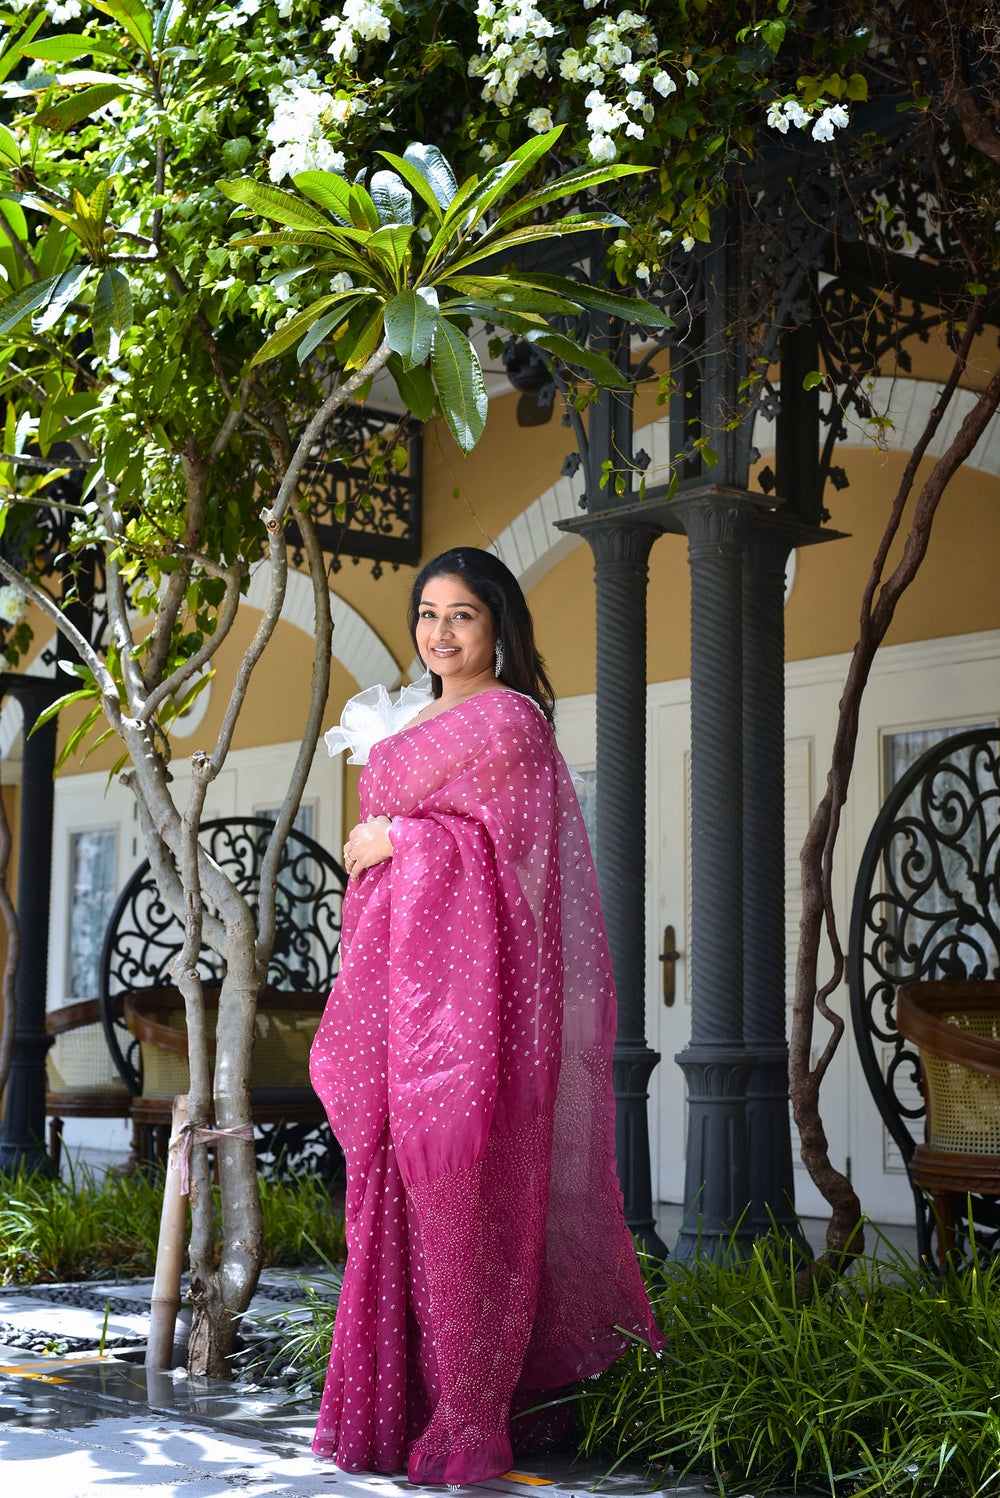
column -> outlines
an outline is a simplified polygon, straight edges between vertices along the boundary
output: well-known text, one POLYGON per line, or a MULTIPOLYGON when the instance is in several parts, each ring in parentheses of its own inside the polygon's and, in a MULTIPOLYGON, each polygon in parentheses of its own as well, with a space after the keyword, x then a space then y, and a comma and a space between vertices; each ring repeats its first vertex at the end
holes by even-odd
POLYGON ((608 935, 618 999, 618 1025, 613 1067, 616 1102, 616 1152, 627 1223, 647 1251, 664 1258, 667 1251, 656 1231, 652 1207, 647 1107, 649 1078, 659 1058, 645 1039, 646 608, 649 550, 659 531, 655 526, 617 517, 610 511, 570 525, 586 535, 595 559, 597 653, 596 658, 596 823, 598 880, 608 935))
POLYGON ((788 1050, 786 1030, 785 895, 784 596, 785 570, 793 539, 786 533, 751 525, 747 535, 743 565, 743 990, 745 1043, 758 1059, 747 1086, 747 1112, 753 1228, 757 1237, 777 1233, 802 1243, 794 1208, 794 1182, 788 1104, 788 1050))
POLYGON ((685 1073, 690 1098, 683 1225, 674 1255, 684 1261, 703 1255, 720 1261, 731 1250, 748 1253, 753 1237, 747 1122, 747 1082, 757 1062, 743 1036, 743 712, 742 605, 744 539, 748 517, 757 507, 740 492, 723 490, 674 499, 670 507, 688 535, 691 582, 691 967, 692 1031, 690 1044, 675 1058, 685 1073))
POLYGON ((21 1168, 28 1172, 50 1169, 45 1146, 45 1060, 51 1041, 45 1030, 52 828, 57 724, 53 719, 31 735, 35 719, 52 698, 54 689, 50 681, 18 692, 24 713, 24 744, 21 791, 17 909, 21 937, 20 958, 16 979, 16 1031, 0 1141, 0 1170, 14 1172, 21 1168))

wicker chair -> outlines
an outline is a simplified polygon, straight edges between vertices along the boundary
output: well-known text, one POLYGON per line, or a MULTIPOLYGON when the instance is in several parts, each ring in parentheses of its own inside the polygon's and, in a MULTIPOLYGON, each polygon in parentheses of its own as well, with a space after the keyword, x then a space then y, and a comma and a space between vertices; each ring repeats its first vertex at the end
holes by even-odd
POLYGON ((939 1262, 955 1252, 955 1193, 1000 1197, 1000 982, 919 981, 901 986, 896 996, 896 1020, 899 1032, 918 1047, 926 1110, 926 1140, 916 1146, 910 1164, 911 1179, 930 1194, 937 1223, 939 1262))
MULTIPOLYGON (((325 1111, 308 1083, 308 1054, 326 1003, 326 993, 280 992, 271 987, 262 993, 258 1003, 251 1082, 251 1106, 254 1123, 324 1124, 325 1111)), ((156 1156, 165 1159, 174 1096, 189 1089, 188 1047, 183 999, 175 988, 163 987, 125 992, 121 997, 125 1022, 138 1043, 142 1092, 131 1100, 131 1114, 137 1125, 151 1131, 156 1156)), ((210 1055, 214 1058, 218 989, 207 985, 204 991, 210 1055)))
MULTIPOLYGON (((55 1038, 46 1058, 46 1086, 45 1109, 49 1122, 48 1153, 57 1174, 60 1168, 63 1124, 66 1118, 128 1119, 131 1111, 131 1093, 117 1071, 106 1043, 98 999, 89 999, 63 1006, 47 1014, 46 1031, 55 1038)), ((132 1158, 137 1156, 137 1132, 133 1124, 132 1158)))

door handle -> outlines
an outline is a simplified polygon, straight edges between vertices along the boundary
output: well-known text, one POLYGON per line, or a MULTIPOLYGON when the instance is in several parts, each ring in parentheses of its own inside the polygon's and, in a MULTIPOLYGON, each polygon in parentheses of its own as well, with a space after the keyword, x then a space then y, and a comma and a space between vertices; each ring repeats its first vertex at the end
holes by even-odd
POLYGON ((676 949, 675 928, 671 925, 667 925, 664 929, 663 940, 663 950, 659 956, 659 961, 663 964, 662 973, 662 983, 663 1001, 666 1007, 672 1007, 675 1001, 675 965, 681 954, 676 949))

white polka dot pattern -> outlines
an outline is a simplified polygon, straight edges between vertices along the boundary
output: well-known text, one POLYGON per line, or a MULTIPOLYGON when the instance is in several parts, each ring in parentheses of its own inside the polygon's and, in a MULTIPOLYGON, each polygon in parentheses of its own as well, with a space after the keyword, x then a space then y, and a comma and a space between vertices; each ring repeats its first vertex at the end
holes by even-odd
POLYGON ((389 814, 393 856, 351 885, 345 905, 339 976, 314 1044, 310 1072, 347 1158, 347 1264, 314 1450, 348 1470, 408 1471, 411 1481, 457 1483, 483 1480, 510 1469, 510 1403, 603 1369, 622 1351, 626 1329, 659 1344, 626 1226, 615 1171, 611 1051, 615 1027, 614 991, 592 864, 571 780, 544 717, 526 697, 495 688, 375 744, 361 780, 361 815, 389 814))

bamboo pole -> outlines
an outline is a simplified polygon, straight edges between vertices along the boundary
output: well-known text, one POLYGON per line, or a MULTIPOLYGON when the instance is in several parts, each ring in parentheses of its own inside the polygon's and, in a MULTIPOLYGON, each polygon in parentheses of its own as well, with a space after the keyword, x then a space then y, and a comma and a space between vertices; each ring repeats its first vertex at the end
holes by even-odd
POLYGON ((144 1366, 154 1369, 171 1368, 175 1322, 181 1304, 180 1285, 184 1252, 188 1200, 183 1190, 179 1146, 188 1116, 188 1095, 180 1095, 174 1098, 172 1117, 171 1144, 166 1172, 151 1304, 150 1330, 144 1366))

